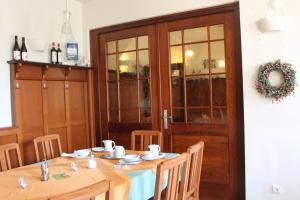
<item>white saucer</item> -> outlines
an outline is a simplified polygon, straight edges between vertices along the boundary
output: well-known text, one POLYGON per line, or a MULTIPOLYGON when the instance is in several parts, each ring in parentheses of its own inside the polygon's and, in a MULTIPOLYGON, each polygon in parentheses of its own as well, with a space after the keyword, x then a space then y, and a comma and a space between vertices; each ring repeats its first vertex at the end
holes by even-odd
POLYGON ((122 165, 135 165, 140 163, 141 161, 142 163, 142 159, 136 160, 138 161, 130 162, 126 162, 126 161, 122 159, 118 162, 122 165))
POLYGON ((154 158, 145 158, 145 156, 142 157, 143 160, 148 161, 158 160, 164 158, 166 154, 165 153, 161 153, 157 156, 152 157, 154 158))
POLYGON ((93 150, 91 151, 100 152, 104 151, 104 147, 95 147, 91 149, 93 150))

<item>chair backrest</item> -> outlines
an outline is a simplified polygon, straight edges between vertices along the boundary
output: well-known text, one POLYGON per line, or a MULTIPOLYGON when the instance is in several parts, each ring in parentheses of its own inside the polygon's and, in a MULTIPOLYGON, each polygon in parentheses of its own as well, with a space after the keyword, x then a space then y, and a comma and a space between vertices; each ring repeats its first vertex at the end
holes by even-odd
POLYGON ((39 146, 40 142, 41 144, 42 151, 43 159, 49 160, 47 159, 52 159, 55 157, 53 145, 53 141, 57 140, 57 142, 59 157, 62 153, 61 144, 59 135, 53 134, 54 135, 49 135, 38 137, 34 139, 34 145, 37 161, 38 162, 42 161, 41 160, 40 157, 39 146))
POLYGON ((1 169, 0 171, 5 171, 11 169, 12 167, 10 156, 10 151, 11 151, 15 150, 16 152, 17 159, 19 167, 23 166, 22 165, 22 161, 20 153, 19 145, 16 143, 8 143, 10 144, 0 145, 0 157, 1 169))
POLYGON ((157 139, 157 143, 156 144, 160 145, 161 148, 162 146, 162 134, 160 131, 152 130, 134 130, 136 131, 132 131, 131 136, 131 149, 134 150, 147 150, 148 146, 148 145, 153 144, 153 137, 156 137, 157 139), (136 147, 136 143, 137 137, 140 137, 140 149, 137 149, 136 147))
POLYGON ((49 200, 91 200, 95 200, 96 198, 96 197, 105 192, 105 200, 110 200, 111 198, 110 192, 111 184, 109 180, 104 180, 102 181, 97 183, 90 186, 85 187, 72 192, 57 196, 49 198, 49 200))
POLYGON ((199 193, 201 174, 202 164, 204 145, 204 143, 205 142, 201 141, 196 144, 189 147, 187 151, 189 155, 189 167, 187 179, 187 183, 185 193, 184 195, 185 199, 190 199, 188 198, 193 197, 193 199, 199 199, 199 193))
POLYGON ((167 184, 166 189, 165 198, 162 199, 169 200, 177 200, 175 199, 182 200, 183 198, 184 192, 186 188, 186 181, 182 181, 179 185, 180 180, 186 180, 187 173, 189 167, 188 164, 188 153, 184 153, 172 159, 168 160, 165 161, 158 165, 156 175, 156 182, 155 189, 154 200, 161 200, 162 198, 162 185, 167 184), (166 179, 168 179, 167 183, 166 183, 166 179), (165 175, 168 174, 168 176, 165 175))

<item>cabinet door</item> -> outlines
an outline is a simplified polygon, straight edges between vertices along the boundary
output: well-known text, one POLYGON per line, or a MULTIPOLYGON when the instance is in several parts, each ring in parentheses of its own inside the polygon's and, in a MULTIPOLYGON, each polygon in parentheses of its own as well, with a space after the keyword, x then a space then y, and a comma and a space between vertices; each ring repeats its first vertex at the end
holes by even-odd
POLYGON ((56 134, 60 135, 61 145, 62 145, 62 149, 64 152, 68 151, 67 128, 66 112, 65 97, 65 82, 63 81, 47 81, 43 82, 43 99, 44 121, 44 125, 45 133, 46 135, 51 134, 56 134))
POLYGON ((43 109, 42 88, 42 81, 23 80, 19 81, 20 88, 15 90, 19 93, 18 97, 20 98, 21 118, 21 123, 22 131, 23 139, 22 137, 23 142, 24 162, 26 164, 30 164, 36 162, 33 143, 34 138, 44 135, 43 109))
POLYGON ((68 115, 69 129, 69 133, 71 144, 69 151, 78 150, 78 149, 87 148, 89 145, 89 134, 88 123, 87 92, 87 82, 68 82, 68 90, 66 90, 67 109, 68 115))

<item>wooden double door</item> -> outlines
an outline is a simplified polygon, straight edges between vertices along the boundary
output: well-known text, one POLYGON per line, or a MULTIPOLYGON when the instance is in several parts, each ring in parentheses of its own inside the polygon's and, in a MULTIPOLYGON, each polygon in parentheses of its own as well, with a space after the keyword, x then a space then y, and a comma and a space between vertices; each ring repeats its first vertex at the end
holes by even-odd
POLYGON ((179 17, 175 20, 162 20, 158 23, 125 29, 123 24, 122 29, 98 34, 99 77, 100 127, 102 139, 110 138, 120 145, 130 148, 130 131, 137 129, 149 129, 162 130, 164 137, 163 151, 179 152, 185 152, 189 146, 200 141, 205 142, 200 194, 203 199, 244 199, 243 150, 242 114, 241 91, 241 69, 239 57, 240 53, 239 47, 240 41, 235 10, 213 14, 189 17, 179 17))

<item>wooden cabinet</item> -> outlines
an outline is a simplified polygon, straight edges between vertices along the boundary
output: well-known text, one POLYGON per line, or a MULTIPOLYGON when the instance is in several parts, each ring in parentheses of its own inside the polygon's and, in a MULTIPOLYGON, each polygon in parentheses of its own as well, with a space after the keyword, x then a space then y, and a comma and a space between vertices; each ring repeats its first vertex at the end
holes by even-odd
POLYGON ((14 113, 15 116, 14 121, 15 126, 19 127, 18 132, 18 139, 23 155, 25 164, 35 163, 36 159, 34 155, 33 139, 39 136, 54 134, 59 134, 61 141, 63 152, 72 152, 76 149, 86 148, 94 145, 94 141, 93 120, 90 114, 92 109, 90 101, 92 101, 92 88, 90 79, 92 71, 91 68, 84 68, 59 65, 50 65, 41 63, 29 62, 9 62, 11 69, 12 90, 14 113))

